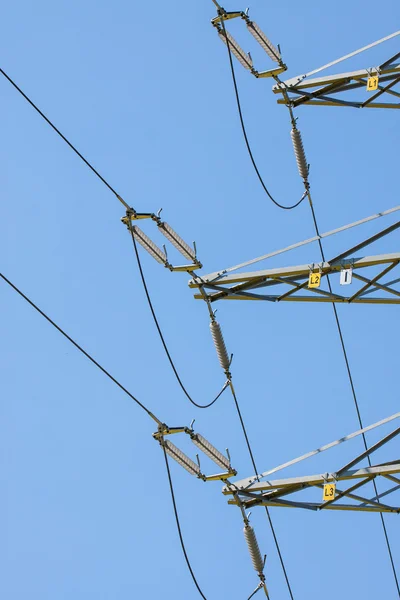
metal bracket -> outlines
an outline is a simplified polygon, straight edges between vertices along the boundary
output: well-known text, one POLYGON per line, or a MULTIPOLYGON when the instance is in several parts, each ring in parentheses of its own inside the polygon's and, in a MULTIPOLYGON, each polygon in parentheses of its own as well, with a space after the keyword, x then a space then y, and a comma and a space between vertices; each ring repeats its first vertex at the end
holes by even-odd
POLYGON ((157 440, 167 453, 190 473, 195 475, 204 481, 226 481, 231 477, 237 475, 237 471, 232 468, 229 452, 227 458, 214 447, 211 443, 198 433, 195 433, 192 427, 194 421, 192 421, 190 428, 185 426, 181 427, 170 427, 164 423, 159 425, 157 432, 153 433, 153 438, 157 440), (164 439, 166 436, 181 433, 189 435, 192 442, 207 456, 215 463, 223 468, 226 468, 226 471, 208 476, 202 473, 200 466, 200 460, 198 455, 196 455, 197 460, 197 464, 169 441, 164 439))

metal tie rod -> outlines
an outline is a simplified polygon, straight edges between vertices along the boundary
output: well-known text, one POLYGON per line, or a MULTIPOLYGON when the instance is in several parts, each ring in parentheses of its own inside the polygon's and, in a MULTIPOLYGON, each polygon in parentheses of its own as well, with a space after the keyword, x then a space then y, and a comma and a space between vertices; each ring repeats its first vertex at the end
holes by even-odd
POLYGON ((303 455, 282 464, 272 469, 259 474, 258 477, 252 477, 234 483, 236 487, 243 488, 257 480, 265 477, 285 468, 289 467, 311 457, 321 453, 329 449, 339 445, 356 437, 374 429, 380 426, 388 423, 400 417, 400 411, 384 419, 350 434, 318 448, 303 455))
POLYGON ((343 61, 357 55, 397 36, 400 35, 400 30, 399 30, 372 43, 354 51, 331 62, 326 64, 303 75, 298 77, 293 78, 289 81, 292 81, 301 77, 303 79, 310 76, 322 71, 343 61))
POLYGON ((341 232, 376 219, 389 215, 400 210, 400 204, 394 207, 385 211, 374 214, 362 219, 329 231, 324 233, 296 243, 286 247, 261 256, 239 264, 214 274, 207 276, 202 276, 212 278, 212 275, 215 275, 215 279, 219 274, 225 274, 256 263, 297 248, 341 232))

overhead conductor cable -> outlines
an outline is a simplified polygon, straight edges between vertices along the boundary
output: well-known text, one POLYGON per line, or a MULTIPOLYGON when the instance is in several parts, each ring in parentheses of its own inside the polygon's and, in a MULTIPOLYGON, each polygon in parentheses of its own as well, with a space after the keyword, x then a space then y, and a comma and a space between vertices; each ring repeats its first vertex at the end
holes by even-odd
POLYGON ((161 232, 174 246, 186 259, 194 261, 196 260, 196 254, 195 250, 190 247, 166 222, 159 222, 158 226, 161 232))
MULTIPOLYGON (((309 204, 320 251, 322 260, 325 262, 325 255, 314 208, 311 197, 308 180, 308 166, 300 134, 296 127, 296 121, 293 116, 293 111, 289 101, 287 105, 293 127, 291 134, 299 172, 304 181, 305 190, 309 200, 309 204)), ((352 374, 337 309, 334 302, 332 302, 332 307, 342 350, 352 395, 361 431, 363 428, 363 424, 359 407, 352 374)), ((380 517, 384 535, 398 595, 400 599, 400 586, 389 540, 383 515, 380 513, 380 517)), ((379 498, 377 486, 375 480, 372 481, 374 488, 376 497, 379 498)), ((329 292, 332 294, 332 288, 329 276, 327 276, 327 280, 329 292)), ((362 434, 365 449, 367 452, 368 446, 364 432, 362 434)), ((344 59, 339 60, 313 72, 315 73, 344 59)), ((371 468, 371 459, 368 455, 368 463, 371 468)))
POLYGON ((245 69, 253 70, 253 63, 251 59, 247 53, 240 47, 236 41, 224 27, 224 30, 218 28, 218 34, 221 40, 227 45, 229 41, 229 47, 231 51, 242 65, 245 69))
POLYGON ((281 63, 281 55, 279 51, 272 43, 262 31, 255 22, 247 19, 246 24, 248 29, 251 34, 261 46, 272 60, 278 63, 281 63))
MULTIPOLYGON (((269 198, 276 206, 284 210, 291 210, 299 206, 306 196, 306 192, 304 192, 300 199, 292 205, 286 206, 278 202, 269 191, 262 177, 255 160, 252 151, 248 138, 242 112, 238 89, 233 62, 231 54, 234 53, 233 47, 230 40, 231 38, 226 30, 223 18, 221 21, 223 30, 217 29, 221 38, 227 46, 230 67, 235 94, 238 111, 243 135, 251 162, 262 187, 269 198), (230 37, 222 37, 222 33, 230 37)), ((254 68, 250 70, 255 74, 254 68)), ((246 64, 246 68, 249 68, 246 64)))
POLYGON ((134 237, 147 252, 158 262, 165 265, 167 263, 167 259, 166 255, 138 226, 132 226, 131 230, 134 237))

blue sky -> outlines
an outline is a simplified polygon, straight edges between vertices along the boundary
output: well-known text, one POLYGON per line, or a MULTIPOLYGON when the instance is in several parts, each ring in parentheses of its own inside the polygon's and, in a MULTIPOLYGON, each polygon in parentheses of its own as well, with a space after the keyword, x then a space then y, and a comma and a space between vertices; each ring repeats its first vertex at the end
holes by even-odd
MULTIPOLYGON (((293 212, 279 211, 266 197, 253 172, 240 131, 226 51, 209 22, 216 12, 212 0, 193 3, 135 2, 20 1, 3 6, 0 42, 2 66, 116 189, 137 211, 158 211, 189 242, 194 239, 206 274, 314 235, 310 211, 305 203, 293 212)), ((199 597, 186 568, 176 532, 162 452, 152 438, 153 422, 7 286, 1 283, 1 479, 1 596, 7 600, 169 598, 176 600, 199 597)), ((187 425, 196 417, 196 429, 221 450, 228 446, 240 479, 253 473, 231 397, 226 393, 210 411, 199 411, 189 404, 174 380, 149 313, 128 234, 120 221, 124 208, 3 78, 0 82, 3 119, 0 152, 3 197, 0 225, 1 270, 154 412, 170 425, 187 425)), ((231 372, 258 466, 263 471, 359 428, 331 309, 328 305, 221 302, 217 311, 229 352, 235 353, 231 372)), ((398 204, 398 129, 395 112, 303 107, 297 113, 311 170, 310 179, 320 230, 325 231, 398 204)), ((296 600, 360 597, 394 599, 397 595, 377 514, 314 513, 276 509, 271 512, 296 600)), ((307 71, 399 29, 400 7, 396 0, 385 0, 378 6, 358 0, 328 4, 312 0, 306 4, 252 3, 251 15, 272 40, 280 45, 291 76, 307 71)), ((188 554, 206 598, 246 598, 258 583, 243 540, 240 511, 227 505, 219 482, 203 484, 174 464, 171 468, 188 554)), ((209 333, 207 311, 187 287, 188 274, 171 274, 142 252, 143 264, 157 314, 182 377, 198 403, 208 402, 224 382, 209 333)), ((398 411, 396 384, 399 325, 397 307, 351 305, 338 307, 364 424, 369 424, 398 411)), ((253 150, 267 184, 282 203, 292 203, 302 192, 290 140, 290 123, 285 108, 277 105, 268 80, 256 80, 235 63, 244 114, 253 150)), ((289 598, 264 511, 255 508, 252 517, 262 552, 268 553, 266 573, 271 600, 289 598)), ((363 449, 358 439, 287 474, 333 471, 363 449)), ((337 253, 396 220, 395 215, 326 241, 326 254, 337 253)), ((344 69, 372 67, 398 50, 398 39, 349 61, 344 69)), ((273 266, 319 261, 317 245, 269 262, 273 266)), ((400 564, 399 517, 386 517, 395 563, 400 564)), ((396 251, 397 233, 373 246, 375 253, 396 251)), ((230 29, 247 49, 255 49, 236 23, 230 29)), ((384 461, 398 457, 395 440, 379 456, 384 461)), ((142 228, 156 239, 157 232, 146 223, 142 228)), ((245 5, 225 4, 227 10, 246 9, 245 5)), ((385 430, 367 437, 372 444, 385 430)))

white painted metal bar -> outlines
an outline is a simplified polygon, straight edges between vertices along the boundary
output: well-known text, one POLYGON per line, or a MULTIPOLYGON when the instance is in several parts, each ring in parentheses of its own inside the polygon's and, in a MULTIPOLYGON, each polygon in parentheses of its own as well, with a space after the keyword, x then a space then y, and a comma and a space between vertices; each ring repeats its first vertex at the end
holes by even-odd
POLYGON ((306 77, 313 75, 332 66, 359 54, 395 37, 400 35, 400 30, 399 30, 372 43, 368 45, 356 50, 325 65, 307 73, 305 76, 306 77))
MULTIPOLYGON (((278 93, 284 88, 293 86, 297 87, 298 84, 303 84, 303 81, 308 77, 335 65, 352 56, 356 56, 353 54, 348 54, 347 56, 343 56, 342 58, 327 64, 319 68, 302 75, 298 75, 287 80, 280 84, 275 85, 272 90, 276 93, 278 93)), ((304 85, 322 85, 332 80, 347 79, 354 79, 363 76, 368 76, 368 71, 365 69, 360 69, 357 71, 349 71, 345 73, 340 73, 336 75, 327 75, 324 77, 319 77, 307 80, 304 85)), ((382 73, 390 73, 396 65, 388 65, 386 68, 382 69, 382 73)), ((385 41, 400 34, 400 31, 397 31, 386 38, 382 38, 378 43, 385 41)), ((359 53, 368 48, 366 47, 360 49, 359 53)))
POLYGON ((364 428, 345 436, 296 458, 286 462, 270 470, 264 472, 255 477, 255 476, 238 481, 233 484, 238 488, 244 488, 255 481, 261 479, 278 471, 293 465, 341 444, 378 427, 388 423, 400 417, 400 411, 390 416, 364 428))
POLYGON ((397 206, 382 212, 377 213, 362 219, 340 227, 322 234, 296 243, 283 248, 239 264, 219 272, 215 272, 202 277, 207 279, 209 281, 216 278, 221 274, 225 274, 256 263, 278 255, 308 244, 328 237, 346 230, 390 214, 400 210, 400 205, 397 206))

